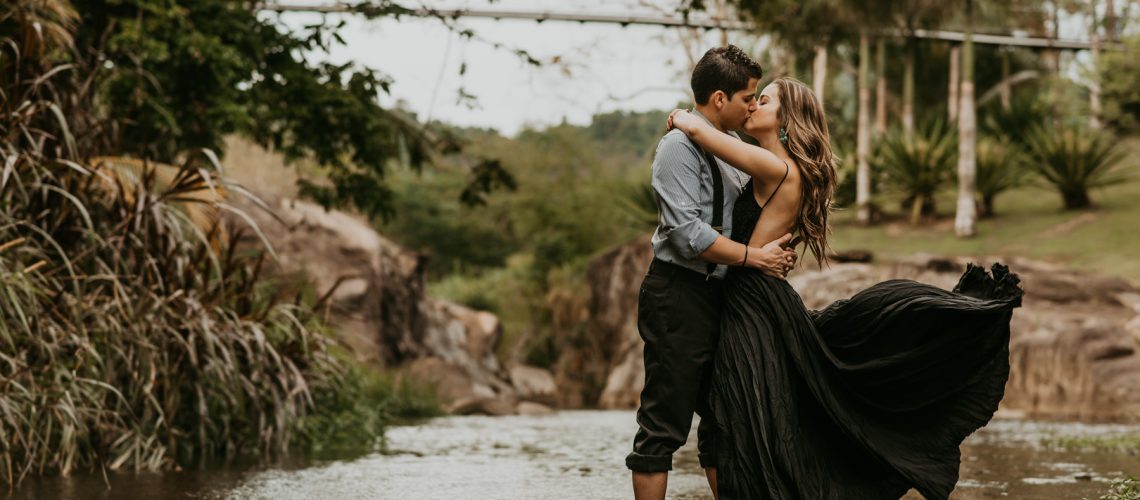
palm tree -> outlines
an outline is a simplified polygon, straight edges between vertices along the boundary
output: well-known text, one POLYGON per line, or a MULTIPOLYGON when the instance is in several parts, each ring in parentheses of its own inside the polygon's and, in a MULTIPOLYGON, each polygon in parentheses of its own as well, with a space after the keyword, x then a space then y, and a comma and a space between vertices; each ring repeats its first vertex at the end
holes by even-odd
MULTIPOLYGON (((1100 101, 1100 86, 1097 80, 1094 72, 1092 81, 1089 82, 1089 93, 1090 115, 1089 122, 1091 127, 1096 128, 1100 127, 1099 115, 1101 110, 1100 101)), ((1100 49, 1099 38, 1099 29, 1096 12, 1097 0, 1090 0, 1089 13, 1091 18, 1090 37, 1091 52, 1094 66, 1099 56, 1100 49)), ((1111 0, 1109 0, 1108 8, 1112 8, 1111 0)))
POLYGON ((1105 0, 1106 9, 1104 22, 1106 38, 1110 43, 1116 41, 1116 18, 1114 4, 1114 0, 1105 0))
POLYGON ((960 87, 960 95, 958 125, 959 134, 958 195, 955 222, 955 232, 960 238, 975 236, 977 215, 975 198, 976 184, 976 112, 974 98, 974 64, 973 27, 973 0, 966 0, 966 28, 962 51, 962 77, 960 87))
POLYGON ((828 42, 825 39, 814 47, 813 72, 813 89, 821 104, 823 104, 825 96, 827 72, 828 48, 828 42))
POLYGON ((871 209, 870 205, 871 187, 871 178, 869 161, 870 151, 870 93, 868 73, 869 73, 870 46, 869 35, 862 33, 859 38, 858 93, 856 156, 857 167, 856 174, 856 197, 857 219, 860 224, 868 225, 871 221, 871 209))
POLYGON ((871 119, 870 99, 871 91, 869 77, 870 67, 872 63, 870 51, 870 33, 877 28, 888 26, 897 6, 893 1, 866 1, 844 0, 843 7, 853 18, 857 19, 861 28, 859 35, 857 131, 856 144, 856 218, 858 223, 866 225, 871 223, 871 172, 869 163, 871 152, 871 119))
POLYGON ((959 94, 961 82, 960 67, 961 58, 959 45, 953 45, 950 50, 948 96, 948 120, 952 123, 957 121, 960 102, 960 96, 959 94))
POLYGON ((1002 79, 999 85, 1000 96, 1002 109, 1008 111, 1011 107, 1012 89, 1012 85, 1010 81, 1010 59, 1008 47, 1004 47, 1000 49, 1001 65, 1001 73, 1002 79))
POLYGON ((1105 132, 1087 128, 1056 128, 1047 124, 1034 126, 1026 135, 1027 152, 1029 159, 1028 165, 1045 184, 1051 185, 1058 191, 1067 210, 1087 208, 1092 204, 1089 194, 1090 189, 1105 187, 1127 181, 1131 178, 1123 168, 1124 162, 1128 157, 1127 152, 1116 138, 1105 132))
POLYGON ((914 37, 908 36, 904 49, 904 74, 903 93, 902 124, 904 132, 904 137, 909 140, 913 136, 914 126, 914 109, 915 89, 914 74, 915 56, 914 37))
POLYGON ((903 49, 904 74, 901 118, 904 137, 911 137, 914 131, 915 123, 915 108, 914 104, 915 94, 915 59, 917 40, 913 35, 914 31, 920 28, 938 26, 950 13, 955 3, 938 0, 907 0, 895 3, 898 13, 896 24, 906 37, 903 49))
POLYGON ((954 171, 956 140, 955 132, 942 120, 929 120, 909 137, 896 132, 888 135, 876 147, 875 168, 881 173, 888 188, 898 191, 903 197, 902 208, 910 210, 910 221, 912 225, 918 224, 923 216, 935 214, 935 194, 950 181, 954 171))
POLYGON ((881 138, 886 134, 887 128, 887 110, 886 106, 887 94, 887 80, 885 76, 886 62, 886 41, 884 37, 879 37, 876 42, 876 110, 875 133, 877 137, 881 138))

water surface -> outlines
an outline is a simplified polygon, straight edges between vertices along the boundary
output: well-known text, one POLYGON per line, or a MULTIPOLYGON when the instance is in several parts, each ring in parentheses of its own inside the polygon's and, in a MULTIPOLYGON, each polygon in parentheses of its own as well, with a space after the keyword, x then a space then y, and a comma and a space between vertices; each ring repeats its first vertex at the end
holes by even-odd
MULTIPOLYGON (((14 492, 12 498, 102 499, 107 498, 294 499, 625 499, 632 498, 629 474, 622 464, 636 429, 633 411, 563 411, 549 416, 473 417, 441 417, 419 425, 389 429, 385 451, 349 458, 300 460, 258 467, 236 465, 158 474, 112 474, 108 491, 101 476, 82 474, 70 477, 31 480, 14 492)), ((970 437, 963 446, 962 476, 952 498, 1078 499, 1099 497, 1113 478, 1129 475, 1140 477, 1140 456, 1126 451, 1062 450, 1046 444, 1068 437, 1140 435, 1140 426, 1103 425, 996 420, 970 437)), ((696 458, 695 433, 676 456, 669 482, 669 499, 701 499, 712 498, 696 458)), ((905 498, 922 498, 914 493, 905 498)))

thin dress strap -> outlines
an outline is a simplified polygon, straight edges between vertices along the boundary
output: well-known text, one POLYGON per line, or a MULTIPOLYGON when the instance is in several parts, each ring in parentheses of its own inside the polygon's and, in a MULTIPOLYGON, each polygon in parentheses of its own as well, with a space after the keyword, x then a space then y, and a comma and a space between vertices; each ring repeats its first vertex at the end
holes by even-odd
POLYGON ((778 190, 782 185, 787 176, 790 171, 790 166, 785 162, 786 171, 784 175, 780 182, 777 186, 773 191, 765 202, 763 206, 761 206, 762 209, 767 206, 767 205, 774 196, 778 190))

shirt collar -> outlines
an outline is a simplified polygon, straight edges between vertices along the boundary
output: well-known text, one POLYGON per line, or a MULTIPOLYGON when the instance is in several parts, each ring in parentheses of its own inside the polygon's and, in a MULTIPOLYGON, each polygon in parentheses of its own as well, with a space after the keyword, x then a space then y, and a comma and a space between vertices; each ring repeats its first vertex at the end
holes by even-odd
MULTIPOLYGON (((692 113, 698 116, 711 125, 713 125, 709 119, 704 115, 696 108, 695 107, 692 109, 692 113)), ((715 124, 714 127, 715 129, 715 124)))
MULTIPOLYGON (((715 128, 716 128, 707 117, 694 107, 692 110, 692 113, 699 117, 715 128)), ((739 138, 739 135, 735 131, 729 130, 725 132, 734 137, 739 138)))

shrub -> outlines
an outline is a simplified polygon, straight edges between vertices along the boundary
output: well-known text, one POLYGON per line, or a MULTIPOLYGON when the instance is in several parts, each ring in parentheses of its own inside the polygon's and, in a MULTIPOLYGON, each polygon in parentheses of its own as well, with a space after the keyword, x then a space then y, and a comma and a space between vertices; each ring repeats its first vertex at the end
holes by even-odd
POLYGON ((895 131, 881 142, 874 158, 874 167, 883 174, 888 185, 902 193, 904 207, 909 207, 911 223, 917 224, 921 216, 935 213, 934 195, 953 175, 956 158, 956 145, 955 134, 941 121, 932 121, 916 130, 913 137, 908 141, 900 132, 895 131))
POLYGON ((979 216, 994 216, 994 201, 997 195, 1007 190, 1021 185, 1025 178, 1025 169, 1022 152, 1014 146, 1007 143, 987 138, 978 141, 976 153, 976 190, 980 199, 979 208, 979 216))
POLYGON ((1115 138, 1106 133, 1084 128, 1068 128, 1061 130, 1039 125, 1031 130, 1026 137, 1028 161, 1029 168, 1039 176, 1042 181, 1056 189, 1061 196, 1066 209, 1079 209, 1091 206, 1089 189, 1104 187, 1126 181, 1127 177, 1119 167, 1126 154, 1115 138))
POLYGON ((1140 130, 1140 60, 1135 55, 1140 48, 1140 36, 1133 35, 1125 41, 1126 50, 1102 52, 1097 61, 1096 80, 1101 84, 1103 108, 1101 115, 1105 123, 1121 133, 1134 133, 1140 130))

